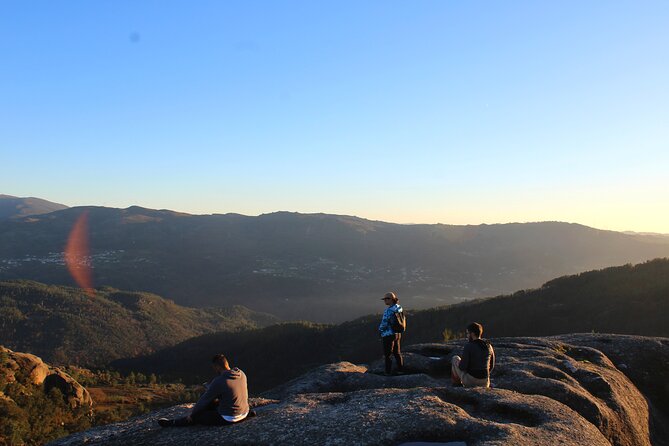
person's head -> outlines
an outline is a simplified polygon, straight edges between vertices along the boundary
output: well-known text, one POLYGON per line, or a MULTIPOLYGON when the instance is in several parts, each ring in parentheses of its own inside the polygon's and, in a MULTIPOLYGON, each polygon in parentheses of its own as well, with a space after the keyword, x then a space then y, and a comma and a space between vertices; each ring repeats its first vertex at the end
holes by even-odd
POLYGON ((227 358, 222 354, 217 354, 212 357, 212 366, 217 373, 222 373, 223 371, 230 370, 230 367, 227 358))
POLYGON ((396 295, 392 292, 387 292, 382 299, 387 306, 390 306, 396 304, 399 300, 396 295))
POLYGON ((483 333, 483 327, 480 323, 474 322, 470 324, 469 324, 466 329, 467 335, 468 340, 472 341, 481 338, 481 337, 483 333))

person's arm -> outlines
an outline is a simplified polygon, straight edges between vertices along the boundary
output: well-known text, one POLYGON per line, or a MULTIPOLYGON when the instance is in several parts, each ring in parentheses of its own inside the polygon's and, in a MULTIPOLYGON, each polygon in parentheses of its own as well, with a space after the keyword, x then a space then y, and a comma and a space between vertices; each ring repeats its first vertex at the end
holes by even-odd
POLYGON ((463 349, 461 360, 459 366, 460 370, 465 371, 465 373, 468 369, 470 360, 470 345, 468 342, 463 349))
POLYGON ((389 320, 390 312, 386 309, 383 314, 381 322, 379 326, 379 332, 382 333, 389 328, 389 320))
POLYGON ((490 345, 491 356, 490 363, 489 372, 490 372, 494 369, 495 365, 495 354, 494 349, 492 345, 490 345))
POLYGON ((221 392, 219 388, 218 377, 210 383, 205 392, 199 399, 191 411, 190 417, 203 410, 215 399, 219 396, 221 392))

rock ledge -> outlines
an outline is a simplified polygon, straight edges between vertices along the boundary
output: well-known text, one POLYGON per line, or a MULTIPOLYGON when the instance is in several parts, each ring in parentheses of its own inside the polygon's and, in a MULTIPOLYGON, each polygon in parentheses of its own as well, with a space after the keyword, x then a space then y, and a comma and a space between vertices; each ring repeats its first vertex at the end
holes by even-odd
POLYGON ((669 339, 608 335, 570 335, 545 338, 508 338, 492 339, 499 360, 492 378, 495 387, 491 389, 468 389, 452 387, 449 382, 449 367, 451 355, 461 352, 462 342, 415 345, 405 348, 408 375, 387 377, 376 374, 381 364, 359 365, 343 362, 322 366, 251 401, 259 416, 233 426, 176 428, 162 429, 156 423, 157 418, 181 416, 191 405, 175 406, 121 423, 96 428, 58 440, 52 445, 221 445, 397 445, 414 442, 457 442, 468 445, 617 445, 626 446, 665 445, 663 432, 649 426, 649 420, 667 421, 660 401, 667 396, 660 392, 649 396, 651 405, 637 388, 653 389, 633 362, 640 352, 650 352, 666 365, 669 358, 669 339))

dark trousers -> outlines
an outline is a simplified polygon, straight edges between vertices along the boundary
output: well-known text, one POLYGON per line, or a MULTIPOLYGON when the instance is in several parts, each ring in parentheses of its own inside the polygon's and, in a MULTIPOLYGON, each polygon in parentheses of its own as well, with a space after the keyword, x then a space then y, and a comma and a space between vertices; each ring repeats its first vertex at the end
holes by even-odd
POLYGON ((382 338, 383 342, 383 346, 385 361, 385 369, 386 373, 390 373, 392 368, 392 360, 391 355, 394 356, 396 361, 398 370, 402 370, 403 366, 403 359, 401 355, 400 346, 401 334, 398 333, 390 336, 385 336, 382 338))
POLYGON ((191 416, 191 422, 188 421, 187 417, 178 418, 174 420, 174 426, 180 427, 193 425, 195 424, 215 426, 234 424, 223 419, 217 410, 218 400, 214 400, 203 410, 197 412, 191 416))
POLYGON ((174 425, 179 427, 192 425, 196 424, 205 425, 221 426, 222 425, 234 424, 223 419, 216 409, 212 410, 203 410, 192 415, 190 423, 186 417, 179 418, 174 421, 174 425))

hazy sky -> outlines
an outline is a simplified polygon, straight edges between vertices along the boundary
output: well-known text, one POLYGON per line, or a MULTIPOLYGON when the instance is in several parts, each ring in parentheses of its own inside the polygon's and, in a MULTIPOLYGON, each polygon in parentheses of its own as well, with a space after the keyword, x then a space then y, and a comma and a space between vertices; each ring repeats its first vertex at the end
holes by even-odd
POLYGON ((0 193, 39 197, 69 205, 143 206, 197 213, 239 212, 252 215, 279 210, 349 214, 395 222, 482 223, 553 220, 576 222, 606 229, 669 232, 669 1, 658 1, 336 1, 262 2, 108 1, 7 1, 0 3, 0 193))

